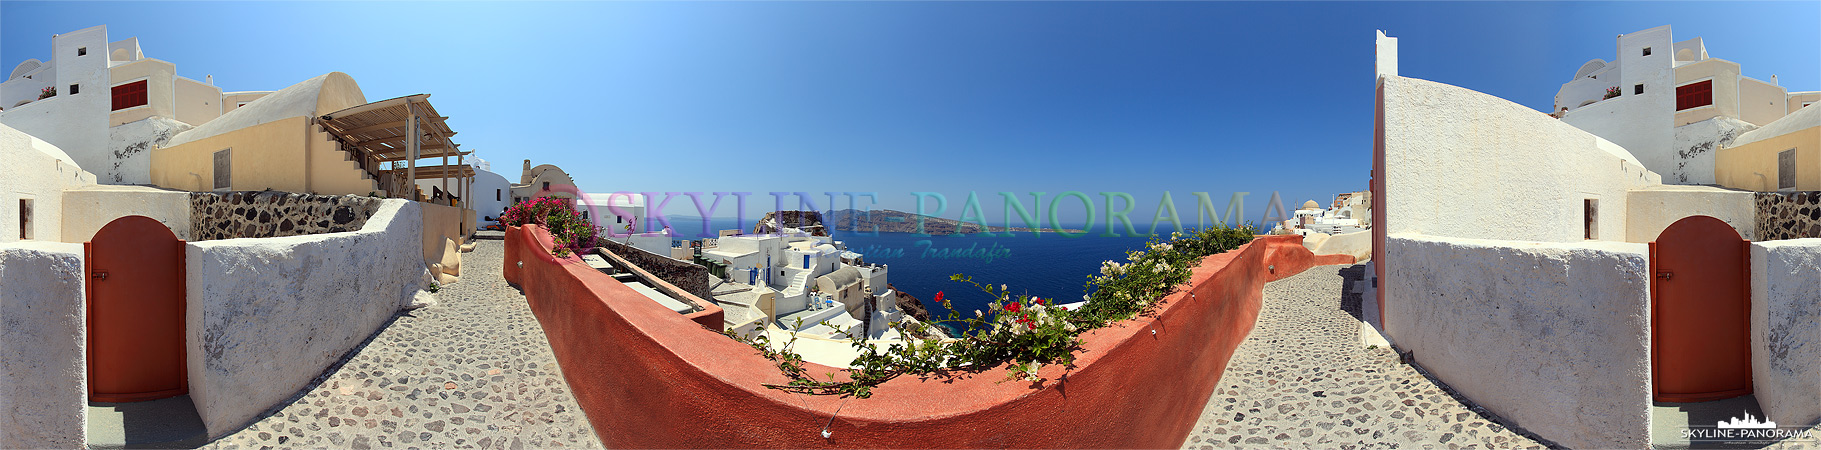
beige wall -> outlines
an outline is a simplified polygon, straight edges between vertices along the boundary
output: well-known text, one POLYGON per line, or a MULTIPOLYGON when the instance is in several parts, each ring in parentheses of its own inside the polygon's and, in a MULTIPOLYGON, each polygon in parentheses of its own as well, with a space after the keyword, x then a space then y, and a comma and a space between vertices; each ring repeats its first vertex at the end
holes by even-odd
POLYGON ((222 114, 225 114, 233 110, 238 108, 241 103, 247 103, 271 94, 273 91, 259 91, 255 92, 241 92, 224 94, 221 103, 222 114))
POLYGON ((176 95, 173 91, 173 81, 175 76, 174 65, 168 62, 149 58, 109 68, 111 81, 106 95, 111 96, 111 86, 142 78, 147 79, 147 105, 111 112, 109 126, 115 126, 143 119, 155 115, 176 118, 175 99, 176 95))
POLYGON ((142 186, 126 186, 96 185, 64 191, 64 217, 61 240, 65 242, 76 243, 88 241, 103 227, 119 218, 136 215, 156 219, 172 231, 178 240, 192 240, 190 192, 164 190, 142 186))
MULTIPOLYGON (((1701 121, 1717 116, 1739 117, 1738 101, 1740 66, 1736 63, 1720 59, 1708 59, 1700 62, 1687 64, 1674 69, 1675 85, 1679 86, 1711 78, 1713 82, 1713 105, 1681 111, 1676 113, 1674 126, 1679 126, 1701 121)), ((1673 108, 1674 91, 1671 91, 1672 103, 1673 108)))
POLYGON ((222 112, 221 105, 222 99, 220 87, 208 85, 198 81, 180 77, 175 77, 175 119, 192 125, 199 125, 220 116, 222 112))
POLYGON ((1805 103, 1821 103, 1821 92, 1804 92, 1789 94, 1787 101, 1786 108, 1788 113, 1792 114, 1797 110, 1803 107, 1805 103))
POLYGON ((1796 149, 1796 190, 1821 190, 1821 127, 1812 127, 1802 130, 1730 148, 1722 148, 1716 155, 1716 179, 1719 184, 1726 187, 1759 191, 1777 191, 1778 173, 1778 152, 1791 149, 1796 149))
POLYGON ((1785 88, 1750 78, 1741 78, 1739 82, 1740 86, 1739 99, 1740 119, 1758 126, 1763 126, 1783 117, 1788 113, 1787 104, 1787 92, 1785 88))
POLYGON ((260 190, 269 189, 290 192, 311 192, 306 186, 306 134, 308 117, 293 117, 257 125, 168 148, 154 149, 152 153, 152 183, 160 187, 202 192, 213 191, 213 154, 218 150, 231 149, 231 190, 260 190))
POLYGON ((475 211, 448 206, 417 202, 422 207, 422 243, 423 255, 426 266, 444 260, 445 239, 454 240, 457 244, 464 243, 467 230, 471 230, 475 221, 475 211))

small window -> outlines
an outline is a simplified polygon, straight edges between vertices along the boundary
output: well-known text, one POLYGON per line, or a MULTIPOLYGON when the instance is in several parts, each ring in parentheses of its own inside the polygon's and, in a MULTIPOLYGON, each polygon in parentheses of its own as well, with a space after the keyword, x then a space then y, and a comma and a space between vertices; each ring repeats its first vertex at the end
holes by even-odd
POLYGON ((231 148, 218 151, 213 154, 213 190, 226 190, 231 188, 231 148))
POLYGON ((1644 93, 1644 84, 1638 84, 1634 86, 1634 95, 1640 95, 1644 93))
POLYGON ((21 240, 32 240, 33 236, 31 224, 32 220, 32 210, 33 200, 29 199, 19 199, 19 235, 21 240))
POLYGON ((624 217, 622 216, 616 216, 616 223, 624 223, 624 217))
POLYGON ((502 190, 500 189, 496 189, 496 202, 501 200, 502 194, 502 190))
POLYGON ((80 85, 78 84, 70 84, 69 87, 69 93, 72 95, 78 94, 80 85))
POLYGON ((551 190, 550 189, 550 182, 547 181, 542 183, 542 190, 547 191, 551 190))
POLYGON ((1652 53, 1652 48, 1650 47, 1644 47, 1642 50, 1642 56, 1650 56, 1652 53))
POLYGON ((1778 157, 1778 190, 1796 188, 1796 158, 1795 149, 1791 149, 1779 152, 1778 157))
POLYGON ((1598 239, 1598 199, 1584 199, 1584 238, 1588 240, 1593 240, 1598 239))
POLYGON ((77 56, 86 56, 87 54, 87 48, 85 47, 79 47, 77 50, 77 56))

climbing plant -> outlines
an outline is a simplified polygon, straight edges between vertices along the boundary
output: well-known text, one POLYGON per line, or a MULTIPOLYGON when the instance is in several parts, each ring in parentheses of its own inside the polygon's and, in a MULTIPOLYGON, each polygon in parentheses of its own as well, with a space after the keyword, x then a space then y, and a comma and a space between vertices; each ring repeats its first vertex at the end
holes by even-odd
POLYGON ((516 226, 535 224, 545 227, 552 235, 555 246, 551 252, 557 256, 563 257, 597 247, 602 230, 563 200, 551 197, 542 197, 512 205, 500 216, 500 222, 505 225, 516 226))
POLYGON ((1014 293, 1011 286, 985 284, 963 274, 952 275, 951 280, 968 284, 993 297, 986 310, 975 310, 970 318, 955 310, 942 291, 933 298, 949 310, 946 319, 935 322, 953 324, 962 332, 954 339, 936 339, 932 323, 892 324, 906 338, 882 348, 845 330, 859 356, 851 362, 845 380, 830 372, 822 379, 805 370, 803 357, 791 350, 796 337, 775 348, 765 332, 749 338, 731 330, 724 333, 753 347, 761 356, 773 361, 790 382, 766 387, 800 393, 852 395, 863 398, 870 396, 873 387, 904 374, 924 375, 953 370, 985 369, 1009 362, 1008 379, 1041 380, 1037 372, 1045 365, 1070 366, 1081 343, 1080 334, 1147 313, 1163 298, 1191 279, 1191 270, 1203 257, 1237 248, 1253 239, 1254 229, 1249 225, 1236 228, 1218 227, 1171 235, 1170 240, 1152 239, 1144 249, 1126 252, 1126 262, 1104 261, 1098 274, 1089 276, 1084 288, 1084 306, 1074 309, 1060 307, 1055 300, 1014 293))

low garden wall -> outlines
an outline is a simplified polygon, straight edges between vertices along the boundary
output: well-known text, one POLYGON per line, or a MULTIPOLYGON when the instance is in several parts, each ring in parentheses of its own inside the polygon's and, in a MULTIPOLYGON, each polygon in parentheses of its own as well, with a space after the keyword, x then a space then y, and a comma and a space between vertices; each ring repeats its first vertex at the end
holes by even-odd
POLYGON ((1452 238, 1396 233, 1386 240, 1383 283, 1385 328, 1398 349, 1411 352, 1418 365, 1482 407, 1542 437, 1571 448, 1644 448, 1650 446, 1651 379, 1649 345, 1649 261, 1647 244, 1598 241, 1570 243, 1548 243, 1452 238))
POLYGON ((1821 420, 1821 238, 1752 243, 1751 252, 1751 318, 1753 382, 1756 397, 1767 418, 1784 426, 1811 426, 1821 420))
POLYGON ((256 420, 266 409, 284 402, 375 331, 410 301, 419 288, 425 270, 421 256, 421 210, 418 203, 399 199, 375 200, 376 208, 370 217, 343 215, 353 206, 306 203, 320 212, 359 218, 364 225, 358 231, 257 239, 230 239, 188 243, 187 250, 186 340, 191 398, 212 439, 256 420))
MULTIPOLYGON (((604 444, 610 447, 655 448, 704 447, 891 447, 895 448, 1078 447, 1175 448, 1184 443, 1234 350, 1250 332, 1260 307, 1263 284, 1327 261, 1351 262, 1351 257, 1316 258, 1301 246, 1299 236, 1263 237, 1239 249, 1205 258, 1184 290, 1164 299, 1155 315, 1133 319, 1087 333, 1074 369, 1046 365, 1041 383, 1007 381, 1005 366, 943 376, 896 378, 874 388, 868 400, 792 394, 762 386, 789 382, 774 365, 744 344, 712 332, 575 260, 550 257, 548 239, 528 227, 507 231, 506 277, 520 286, 545 331, 567 381, 604 444)), ((815 375, 836 370, 810 364, 807 369, 815 375)))
POLYGON ((0 416, 0 448, 44 448, 85 449, 87 389, 86 340, 83 246, 79 244, 28 241, 0 244, 0 297, 0 362, 0 416))
POLYGON ((1756 217, 1757 241, 1809 238, 1821 238, 1821 191, 1807 191, 1805 192, 1760 192, 1755 194, 1757 212, 1756 217))
POLYGON ((352 231, 360 230, 378 209, 381 199, 372 197, 316 195, 271 191, 238 191, 218 193, 200 192, 190 194, 191 221, 187 239, 193 242, 221 239, 280 237, 352 231))
POLYGON ((635 247, 606 239, 602 239, 602 248, 619 256, 659 278, 702 299, 712 298, 709 289, 708 268, 690 262, 682 261, 651 253, 635 247))

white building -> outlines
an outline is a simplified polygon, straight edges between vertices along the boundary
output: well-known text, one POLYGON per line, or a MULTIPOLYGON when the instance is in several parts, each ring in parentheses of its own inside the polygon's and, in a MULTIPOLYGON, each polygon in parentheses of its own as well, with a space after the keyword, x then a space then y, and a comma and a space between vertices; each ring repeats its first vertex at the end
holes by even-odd
POLYGON ((746 334, 769 333, 774 346, 797 340, 795 349, 810 361, 843 368, 857 355, 850 344, 852 337, 889 341, 903 338, 890 325, 910 319, 897 306, 897 293, 888 287, 888 266, 862 263, 858 254, 845 250, 844 245, 828 236, 815 236, 787 229, 785 233, 757 235, 734 234, 731 229, 718 239, 704 239, 701 258, 726 266, 724 283, 711 289, 717 293, 715 300, 727 310, 727 329, 746 334))
POLYGON ((1626 148, 1647 168, 1663 175, 1667 184, 1714 184, 1714 150, 1746 131, 1767 124, 1821 98, 1821 92, 1791 92, 1778 85, 1774 74, 1768 82, 1741 75, 1739 63, 1709 57, 1700 37, 1675 42, 1668 25, 1617 36, 1617 59, 1613 60, 1593 59, 1583 64, 1555 95, 1553 112, 1565 122, 1626 148))
POLYGON ((136 38, 110 42, 104 25, 51 36, 52 57, 47 61, 28 59, 15 65, 5 82, 0 82, 0 122, 62 148, 78 164, 96 174, 102 184, 150 184, 150 149, 180 132, 209 121, 271 92, 224 92, 209 79, 198 81, 176 75, 173 63, 145 57, 136 38))

